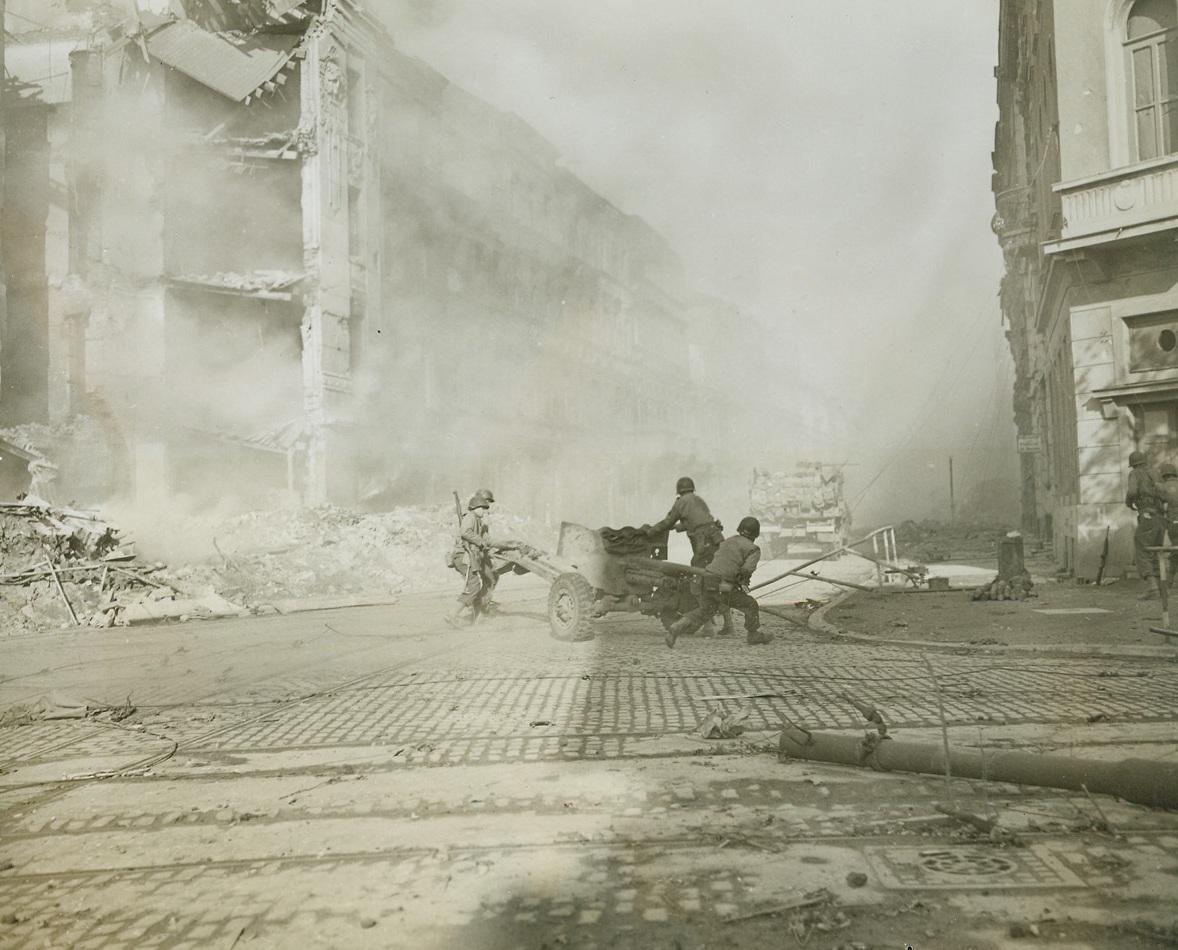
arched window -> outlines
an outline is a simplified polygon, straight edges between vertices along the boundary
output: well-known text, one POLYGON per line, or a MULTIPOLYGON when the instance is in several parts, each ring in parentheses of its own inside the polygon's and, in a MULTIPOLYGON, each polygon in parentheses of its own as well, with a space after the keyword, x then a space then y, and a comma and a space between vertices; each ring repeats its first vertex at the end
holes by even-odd
POLYGON ((1131 7, 1127 21, 1124 43, 1128 59, 1133 113, 1132 124, 1137 162, 1178 152, 1178 0, 1138 0, 1131 7))

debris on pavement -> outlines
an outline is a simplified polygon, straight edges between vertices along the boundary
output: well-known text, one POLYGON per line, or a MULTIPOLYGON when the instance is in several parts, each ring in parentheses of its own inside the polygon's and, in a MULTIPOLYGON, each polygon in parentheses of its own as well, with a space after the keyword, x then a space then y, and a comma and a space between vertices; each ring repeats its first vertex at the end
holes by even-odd
POLYGON ((934 809, 938 812, 961 822, 997 842, 1017 847, 1022 846, 1023 842, 1014 833, 1003 827, 996 821, 938 803, 934 803, 934 809))
POLYGON ((84 719, 89 715, 91 708, 87 702, 78 700, 55 691, 38 704, 34 712, 37 717, 43 720, 84 719))
POLYGON ((745 728, 740 724, 751 715, 751 709, 747 707, 742 707, 738 710, 726 715, 721 708, 712 709, 697 728, 702 738, 709 739, 723 739, 736 738, 743 734, 745 728))
POLYGON ((55 506, 35 496, 26 495, 17 503, 0 503, 0 617, 6 629, 58 627, 106 627, 166 617, 224 616, 243 612, 243 608, 231 604, 211 592, 188 600, 154 576, 164 565, 138 563, 133 544, 116 528, 90 510, 55 506))
POLYGON ((725 923, 731 923, 748 920, 758 917, 779 915, 828 904, 832 904, 835 900, 835 896, 824 887, 813 892, 809 892, 794 900, 740 915, 735 915, 725 918, 725 923))
POLYGON ((1034 584, 1030 574, 1025 572, 1006 580, 996 576, 993 581, 976 589, 971 596, 971 600, 977 601, 986 600, 1020 601, 1039 596, 1034 589, 1034 584))

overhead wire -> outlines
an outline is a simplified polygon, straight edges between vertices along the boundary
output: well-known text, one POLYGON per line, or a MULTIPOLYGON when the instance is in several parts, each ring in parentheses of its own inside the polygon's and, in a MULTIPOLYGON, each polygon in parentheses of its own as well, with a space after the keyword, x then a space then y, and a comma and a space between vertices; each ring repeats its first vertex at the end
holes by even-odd
POLYGON ((1009 361, 998 359, 991 389, 985 409, 981 416, 982 422, 975 429, 974 437, 966 454, 964 470, 965 474, 960 484, 961 497, 967 497, 966 490, 970 485, 969 473, 976 472, 977 467, 974 463, 974 455, 980 438, 988 422, 988 430, 984 446, 984 456, 981 463, 981 474, 974 479, 980 487, 988 478, 994 460, 997 432, 1001 409, 1001 398, 1003 393, 1009 391, 1009 361))
POLYGON ((993 302, 980 306, 969 331, 966 345, 958 348, 958 357, 956 361, 948 359, 942 360, 942 370, 921 408, 917 411, 907 432, 897 443, 893 452, 885 461, 876 473, 849 503, 853 513, 872 486, 897 460, 908 445, 923 428, 942 404, 944 398, 943 389, 950 380, 958 378, 968 361, 973 358, 976 348, 988 326, 988 322, 984 318, 992 315, 993 302))
POLYGON ((36 20, 15 12, 11 10, 5 9, 4 14, 5 17, 12 17, 46 30, 50 30, 54 28, 49 24, 36 20))

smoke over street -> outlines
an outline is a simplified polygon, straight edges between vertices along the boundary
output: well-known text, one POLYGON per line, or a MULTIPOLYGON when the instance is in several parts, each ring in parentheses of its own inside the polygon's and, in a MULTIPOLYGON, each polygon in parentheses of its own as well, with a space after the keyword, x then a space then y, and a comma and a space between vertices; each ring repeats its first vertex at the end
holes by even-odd
POLYGON ((719 13, 711 3, 547 5, 542 12, 518 2, 386 3, 378 7, 401 44, 489 102, 517 112, 557 145, 567 166, 622 207, 649 220, 683 255, 689 276, 709 292, 733 302, 755 323, 744 346, 773 346, 777 372, 758 379, 758 400, 729 422, 748 429, 762 464, 779 465, 802 459, 849 460, 849 488, 864 522, 949 514, 948 457, 954 457, 957 503, 1007 493, 1016 475, 1010 402, 1013 376, 996 297, 1002 262, 989 229, 995 43, 997 4, 981 0, 937 10, 920 3, 818 5, 753 1, 719 13))
POLYGON ((48 258, 49 411, 9 423, 53 423, 79 412, 102 437, 96 446, 18 432, 36 451, 88 457, 88 481, 63 468, 57 488, 76 503, 114 505, 150 524, 175 513, 234 512, 328 502, 373 508, 442 503, 452 488, 496 482, 514 511, 549 522, 637 523, 656 515, 677 475, 692 472, 729 524, 746 512, 752 473, 819 461, 843 467, 854 518, 862 525, 963 512, 1010 519, 1014 466, 1009 364, 995 297, 1001 260, 989 231, 988 148, 992 111, 993 7, 979 0, 952 14, 851 3, 834 15, 802 4, 749 3, 721 17, 706 3, 646 7, 549 5, 540 15, 515 2, 370 4, 371 28, 313 53, 306 30, 321 5, 196 2, 179 23, 163 3, 132 19, 120 7, 15 2, 7 10, 32 41, 9 58, 32 81, 44 58, 58 85, 39 87, 51 161, 48 226, 75 250, 48 258), (246 60, 233 44, 245 34, 263 45, 246 60), (59 208, 56 187, 77 197, 59 208))

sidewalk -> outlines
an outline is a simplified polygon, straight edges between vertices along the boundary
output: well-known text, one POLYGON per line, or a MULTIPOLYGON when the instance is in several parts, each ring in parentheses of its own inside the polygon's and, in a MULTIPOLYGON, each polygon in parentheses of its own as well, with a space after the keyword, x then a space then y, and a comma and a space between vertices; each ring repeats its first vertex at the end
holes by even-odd
MULTIPOLYGON (((873 643, 899 644, 1096 655, 1154 656, 1172 660, 1178 658, 1178 639, 1151 632, 1151 627, 1163 627, 1161 599, 1141 599, 1144 585, 1140 579, 1117 579, 1101 585, 1078 584, 1071 578, 1056 578, 1049 563, 1028 564, 1034 580, 1034 596, 1022 601, 971 600, 975 588, 996 577, 996 569, 960 563, 930 565, 930 576, 948 577, 951 588, 947 591, 907 588, 882 589, 874 593, 855 591, 839 595, 812 619, 812 625, 824 632, 873 643)), ((1171 592, 1171 630, 1178 625, 1178 587, 1171 592)))

